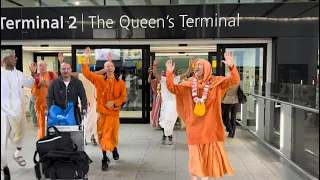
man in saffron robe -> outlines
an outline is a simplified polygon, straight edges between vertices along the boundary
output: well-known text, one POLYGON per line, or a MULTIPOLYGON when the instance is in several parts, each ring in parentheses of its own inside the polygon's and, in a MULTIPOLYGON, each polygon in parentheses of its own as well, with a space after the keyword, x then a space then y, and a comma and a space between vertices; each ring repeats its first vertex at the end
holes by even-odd
POLYGON ((85 60, 82 66, 82 71, 84 76, 95 85, 96 89, 97 97, 97 113, 98 111, 97 129, 98 141, 102 150, 103 154, 102 165, 102 171, 106 171, 110 162, 110 161, 106 154, 106 151, 111 151, 113 155, 113 160, 118 160, 119 156, 117 148, 118 142, 118 138, 120 123, 119 119, 121 106, 126 102, 126 87, 124 81, 118 78, 114 73, 115 69, 114 65, 111 60, 112 60, 111 53, 109 53, 108 58, 109 60, 104 64, 104 68, 106 72, 106 76, 97 75, 96 73, 90 72, 88 64, 90 55, 90 48, 86 48, 85 53, 85 60))
MULTIPOLYGON (((3 65, 1 68, 1 165, 3 168, 4 180, 10 180, 10 173, 9 169, 7 165, 7 144, 9 139, 17 148, 16 152, 13 155, 13 159, 21 166, 25 166, 26 162, 21 155, 22 143, 24 137, 24 133, 26 124, 26 117, 24 109, 25 105, 25 100, 24 87, 31 88, 34 82, 34 78, 28 77, 20 71, 16 70, 16 66, 17 58, 12 55, 5 55, 2 61, 3 65)), ((36 70, 36 66, 32 65, 28 66, 33 76, 36 70)))
POLYGON ((186 124, 186 128, 189 152, 189 171, 191 174, 191 180, 196 180, 198 176, 205 180, 209 178, 219 178, 223 176, 227 173, 230 175, 234 174, 223 144, 226 140, 226 138, 222 116, 221 105, 222 97, 229 88, 239 83, 240 77, 235 65, 234 64, 233 55, 226 51, 224 64, 229 67, 231 76, 227 77, 217 76, 212 76, 212 66, 207 60, 199 59, 196 60, 195 65, 194 76, 183 83, 177 84, 174 83, 174 65, 170 59, 166 64, 167 70, 167 76, 166 83, 169 91, 176 95, 177 105, 177 109, 179 116, 186 124))
POLYGON ((31 90, 31 94, 36 97, 35 106, 36 114, 37 118, 38 132, 38 139, 44 138, 45 134, 45 116, 44 112, 48 110, 46 103, 46 99, 48 92, 49 85, 51 81, 52 80, 57 78, 58 76, 56 73, 47 71, 47 65, 45 61, 42 60, 37 62, 37 66, 39 79, 38 82, 35 82, 32 89, 31 90))

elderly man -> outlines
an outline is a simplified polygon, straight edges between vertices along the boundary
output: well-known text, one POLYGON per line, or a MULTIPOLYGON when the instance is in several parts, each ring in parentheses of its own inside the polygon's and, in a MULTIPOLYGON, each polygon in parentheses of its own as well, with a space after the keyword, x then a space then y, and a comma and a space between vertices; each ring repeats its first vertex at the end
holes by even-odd
MULTIPOLYGON (((20 71, 16 70, 16 66, 17 58, 13 55, 5 55, 2 61, 4 67, 1 68, 1 164, 3 168, 4 176, 5 180, 10 180, 10 174, 9 169, 7 165, 7 143, 9 138, 14 145, 18 148, 12 158, 21 166, 25 166, 26 164, 25 160, 21 155, 22 143, 26 122, 26 117, 24 109, 25 103, 24 87, 32 88, 34 81, 33 77, 28 77, 20 71)), ((34 76, 36 71, 36 67, 34 63, 28 67, 34 76)))
POLYGON ((37 68, 38 72, 40 72, 35 75, 35 82, 31 91, 31 94, 36 97, 35 106, 36 114, 37 118, 38 132, 38 139, 42 139, 45 135, 45 116, 44 112, 48 110, 47 106, 46 105, 46 99, 50 82, 54 79, 55 79, 59 76, 57 74, 51 71, 47 71, 47 65, 45 61, 41 60, 37 62, 37 68))

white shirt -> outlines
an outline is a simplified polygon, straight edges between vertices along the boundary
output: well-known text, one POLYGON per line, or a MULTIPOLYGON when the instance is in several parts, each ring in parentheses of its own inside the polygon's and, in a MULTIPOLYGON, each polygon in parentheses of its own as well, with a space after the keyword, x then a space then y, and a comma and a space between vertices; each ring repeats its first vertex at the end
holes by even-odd
POLYGON ((67 89, 68 87, 68 83, 69 85, 70 81, 66 82, 64 82, 66 86, 67 89))
MULTIPOLYGON (((161 77, 161 82, 160 80, 161 88, 161 96, 162 100, 170 100, 168 99, 175 100, 176 98, 176 96, 170 92, 169 91, 167 88, 166 81, 166 77, 162 76, 161 77)), ((174 79, 174 84, 178 84, 180 81, 180 76, 175 76, 174 79)))
POLYGON ((6 115, 15 116, 20 115, 24 112, 23 107, 24 109, 24 104, 20 104, 24 101, 20 98, 25 98, 23 95, 24 87, 30 88, 30 90, 33 86, 35 80, 31 77, 29 78, 24 74, 20 71, 16 70, 17 71, 12 71, 6 70, 3 68, 1 68, 1 115, 6 115), (12 96, 13 110, 10 109, 10 92, 11 90, 12 96), (9 76, 9 80, 11 80, 11 85, 12 85, 11 89, 9 88, 9 84, 8 80, 7 75, 9 76), (20 79, 21 84, 19 87, 19 83, 18 78, 20 79))

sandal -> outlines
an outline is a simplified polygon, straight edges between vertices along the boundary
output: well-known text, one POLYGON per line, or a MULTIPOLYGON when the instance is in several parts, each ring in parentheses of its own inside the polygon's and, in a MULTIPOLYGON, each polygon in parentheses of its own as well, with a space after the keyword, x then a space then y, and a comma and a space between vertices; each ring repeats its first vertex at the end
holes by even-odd
POLYGON ((97 144, 96 139, 95 138, 91 138, 91 142, 95 147, 97 144))
POLYGON ((21 166, 25 166, 26 164, 26 162, 22 156, 15 157, 13 154, 13 159, 21 166))

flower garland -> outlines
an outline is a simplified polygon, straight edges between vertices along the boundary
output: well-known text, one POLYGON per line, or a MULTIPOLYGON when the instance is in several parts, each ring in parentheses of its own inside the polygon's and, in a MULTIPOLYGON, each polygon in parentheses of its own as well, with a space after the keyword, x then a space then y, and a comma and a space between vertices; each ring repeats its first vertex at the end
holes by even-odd
POLYGON ((201 98, 198 97, 197 86, 197 79, 195 78, 193 79, 192 90, 192 98, 194 102, 200 104, 204 104, 207 98, 209 89, 209 82, 207 82, 204 88, 203 94, 201 98))
POLYGON ((157 96, 160 96, 161 86, 161 84, 159 82, 157 85, 157 96))

